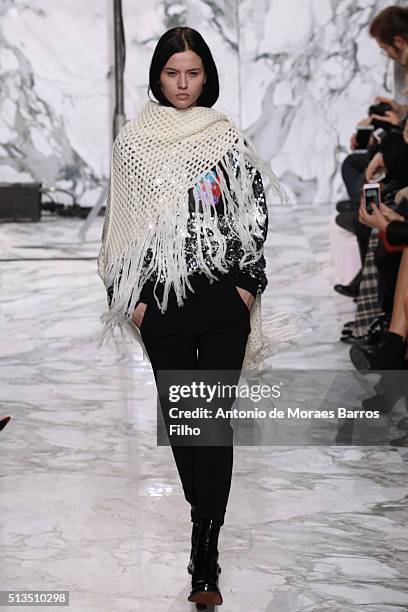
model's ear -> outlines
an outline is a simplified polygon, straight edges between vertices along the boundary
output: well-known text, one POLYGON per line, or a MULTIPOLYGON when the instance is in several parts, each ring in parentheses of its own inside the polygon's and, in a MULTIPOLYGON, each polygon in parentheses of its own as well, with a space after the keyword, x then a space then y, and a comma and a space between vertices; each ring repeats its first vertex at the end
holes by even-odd
POLYGON ((395 35, 393 39, 393 46, 399 50, 401 50, 405 48, 406 40, 399 35, 395 35))

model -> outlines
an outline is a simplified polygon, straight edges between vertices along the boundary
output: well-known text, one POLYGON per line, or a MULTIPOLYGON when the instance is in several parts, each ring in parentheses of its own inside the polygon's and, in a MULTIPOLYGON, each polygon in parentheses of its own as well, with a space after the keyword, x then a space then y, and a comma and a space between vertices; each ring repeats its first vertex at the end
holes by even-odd
MULTIPOLYGON (((97 270, 107 289, 109 308, 101 317, 104 326, 102 344, 114 335, 115 327, 128 331, 142 346, 144 356, 150 361, 157 384, 158 372, 171 370, 176 384, 180 371, 219 372, 221 379, 237 383, 243 367, 254 363, 261 334, 260 300, 267 283, 263 246, 268 232, 268 216, 261 171, 269 177, 274 192, 282 199, 286 197, 270 167, 259 158, 253 146, 228 116, 212 108, 219 96, 218 74, 211 52, 200 34, 187 26, 169 29, 158 41, 150 66, 149 87, 156 99, 147 101, 137 116, 122 127, 113 145, 109 192, 97 270)), ((193 576, 189 600, 204 608, 206 604, 222 604, 222 598, 218 582, 218 535, 224 520, 231 482, 233 459, 232 428, 227 420, 221 425, 224 445, 175 444, 171 446, 186 499, 191 506, 192 548, 188 569, 193 576)), ((170 403, 160 396, 160 405, 168 432, 170 403)), ((232 399, 224 402, 224 407, 232 406, 232 399)))

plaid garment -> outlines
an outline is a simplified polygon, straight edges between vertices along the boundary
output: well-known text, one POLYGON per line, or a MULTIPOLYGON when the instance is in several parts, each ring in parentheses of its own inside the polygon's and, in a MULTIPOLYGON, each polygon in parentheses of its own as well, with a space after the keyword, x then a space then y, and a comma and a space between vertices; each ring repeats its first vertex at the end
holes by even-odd
POLYGON ((369 240, 367 252, 364 263, 357 301, 357 308, 352 335, 356 337, 366 334, 370 325, 376 317, 385 314, 380 305, 378 299, 378 270, 375 263, 374 254, 379 241, 379 233, 377 228, 372 228, 369 240))

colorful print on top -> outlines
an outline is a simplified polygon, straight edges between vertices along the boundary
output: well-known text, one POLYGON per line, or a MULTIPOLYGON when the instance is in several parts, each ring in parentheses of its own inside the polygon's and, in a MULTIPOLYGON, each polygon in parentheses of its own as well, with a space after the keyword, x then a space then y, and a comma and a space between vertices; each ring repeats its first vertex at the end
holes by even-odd
POLYGON ((205 174, 205 179, 210 183, 211 187, 211 193, 208 193, 208 190, 204 181, 204 179, 202 179, 196 184, 194 188, 201 201, 202 201, 206 204, 209 204, 213 206, 217 205, 220 199, 221 195, 221 190, 219 185, 216 179, 218 178, 215 172, 209 172, 205 174))

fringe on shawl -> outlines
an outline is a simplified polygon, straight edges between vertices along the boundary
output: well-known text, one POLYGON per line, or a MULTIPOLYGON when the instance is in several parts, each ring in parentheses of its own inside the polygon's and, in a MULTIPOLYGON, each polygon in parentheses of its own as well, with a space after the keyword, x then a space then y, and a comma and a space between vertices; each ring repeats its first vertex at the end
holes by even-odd
MULTIPOLYGON (((100 316, 103 327, 98 344, 99 348, 114 337, 117 350, 123 355, 131 356, 131 350, 126 344, 123 330, 142 347, 144 361, 149 361, 139 330, 131 318, 143 286, 155 269, 158 273, 153 292, 157 305, 163 313, 167 308, 169 292, 173 285, 179 307, 183 304, 187 288, 194 291, 189 282, 185 256, 185 243, 183 239, 173 240, 185 235, 189 213, 188 204, 188 193, 184 193, 183 199, 176 207, 176 212, 169 207, 160 215, 155 224, 151 224, 143 236, 139 235, 131 240, 116 260, 108 262, 106 255, 108 240, 103 241, 98 259, 98 273, 107 288, 113 286, 113 291, 110 308, 100 316), (155 291, 160 277, 165 278, 163 296, 161 303, 155 291), (144 267, 144 261, 149 248, 153 254, 148 268, 144 267), (114 332, 117 326, 121 333, 120 346, 116 340, 114 332)), ((241 137, 233 148, 239 155, 239 179, 235 175, 234 168, 227 154, 215 165, 216 173, 215 179, 220 187, 225 217, 232 231, 240 240, 245 253, 239 262, 243 265, 257 261, 264 251, 257 248, 256 238, 262 236, 262 228, 254 221, 255 197, 252 187, 252 180, 246 167, 246 162, 263 175, 268 177, 270 182, 265 191, 271 187, 282 203, 288 203, 288 197, 269 165, 258 156, 250 140, 245 136, 245 144, 241 137), (224 173, 227 175, 230 187, 228 188, 224 173)), ((205 186, 204 194, 194 189, 195 209, 199 213, 199 206, 202 201, 201 216, 196 214, 197 226, 197 257, 201 268, 209 279, 217 280, 204 259, 204 243, 207 247, 207 254, 217 269, 225 273, 230 269, 225 259, 227 243, 217 224, 217 214, 211 215, 212 206, 205 202, 204 197, 212 198, 211 182, 205 176, 212 171, 206 170, 197 179, 196 185, 200 183, 205 186)), ((277 344, 297 336, 292 322, 285 313, 276 313, 275 323, 286 321, 285 325, 273 328, 268 335, 269 343, 277 344)), ((254 348, 245 365, 247 369, 259 370, 260 361, 267 356, 269 350, 268 343, 263 342, 259 348, 254 348)), ((111 173, 111 198, 114 198, 114 174, 111 173)), ((105 214, 109 214, 110 201, 105 214)))

